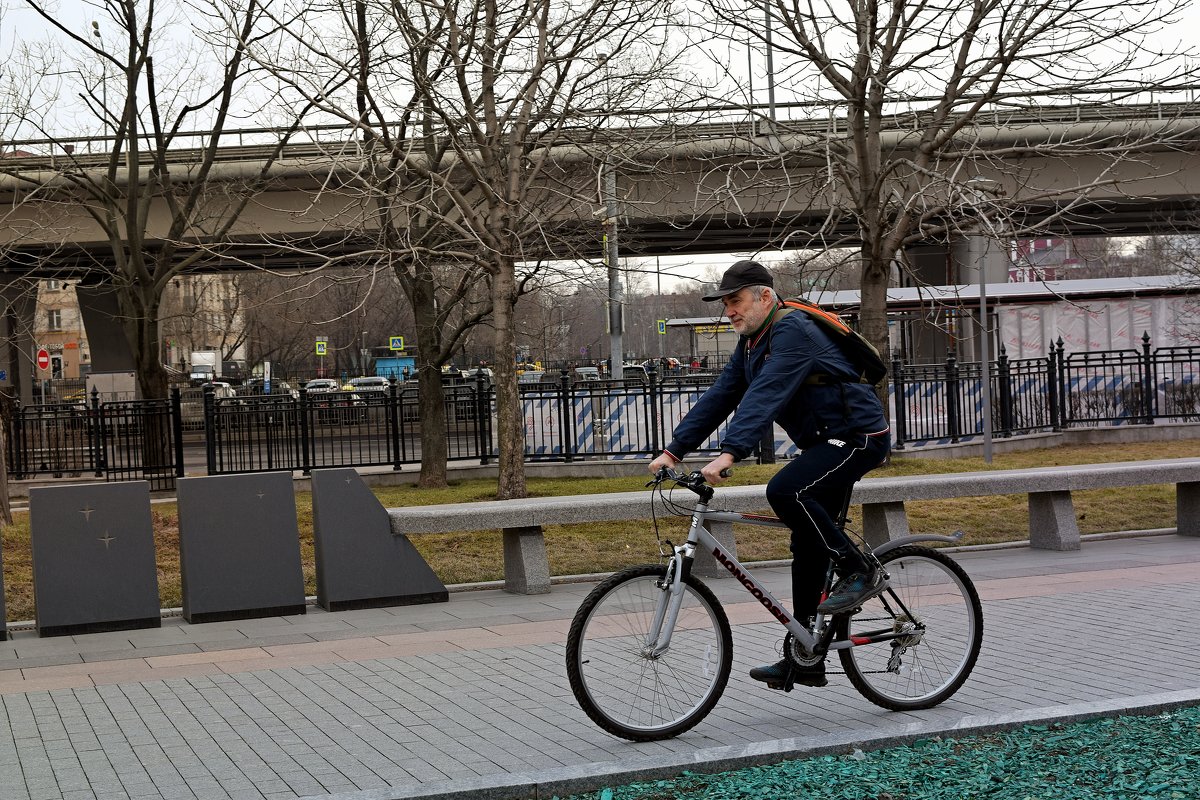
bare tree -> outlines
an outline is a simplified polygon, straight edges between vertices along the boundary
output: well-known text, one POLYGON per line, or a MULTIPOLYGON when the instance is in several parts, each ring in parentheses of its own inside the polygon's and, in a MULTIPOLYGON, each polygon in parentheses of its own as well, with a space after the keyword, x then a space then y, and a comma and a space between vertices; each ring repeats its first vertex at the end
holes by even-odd
MULTIPOLYGON (((1027 220, 1086 223, 1082 209, 1102 192, 1134 191, 1121 183, 1120 165, 1141 158, 1148 149, 1171 150, 1190 130, 1171 121, 1121 121, 1118 106, 1154 89, 1170 89, 1195 78, 1183 48, 1155 46, 1153 36, 1176 18, 1177 7, 1148 0, 955 0, 940 4, 885 3, 875 0, 843 4, 709 0, 710 9, 732 41, 747 41, 773 58, 769 82, 808 109, 807 119, 793 123, 769 118, 778 106, 765 111, 758 127, 759 161, 746 163, 767 203, 791 203, 805 232, 788 236, 788 247, 819 248, 850 245, 858 250, 862 332, 883 351, 887 344, 886 291, 896 265, 911 270, 906 249, 917 243, 943 241, 974 232, 1008 239, 1038 228, 1027 220), (1082 122, 1053 115, 1053 104, 1084 103, 1082 122), (771 170, 784 175, 773 198, 763 188, 771 170), (1046 163, 1086 155, 1065 170, 1044 170, 1046 163)), ((1102 231, 1103 218, 1091 223, 1102 231)))
POLYGON ((140 390, 145 397, 164 397, 168 378, 161 359, 159 327, 164 292, 175 276, 219 264, 223 244, 228 243, 250 199, 265 187, 270 170, 298 123, 295 115, 268 147, 261 163, 238 180, 221 180, 214 169, 225 137, 250 95, 254 106, 270 102, 263 82, 249 74, 246 48, 269 34, 258 0, 211 6, 208 16, 219 21, 213 30, 173 25, 170 10, 132 0, 102 0, 84 5, 92 27, 83 30, 77 10, 70 13, 36 0, 26 3, 50 27, 64 57, 56 69, 58 105, 51 109, 23 108, 22 127, 43 137, 54 154, 49 161, 10 159, 0 167, 18 186, 60 203, 62 218, 75 221, 74 239, 97 238, 105 243, 102 250, 77 253, 74 268, 99 276, 114 289, 121 326, 134 358, 140 390), (79 98, 76 119, 91 119, 101 131, 101 153, 91 153, 91 139, 65 133, 64 109, 73 93, 79 98))
MULTIPOLYGON (((290 25, 302 63, 318 65, 305 72, 277 57, 263 57, 279 75, 291 70, 291 81, 328 114, 355 126, 357 181, 338 190, 362 191, 364 256, 373 255, 394 267, 416 315, 424 453, 445 452, 437 439, 442 403, 426 401, 441 396, 440 370, 472 326, 487 318, 493 331, 500 497, 524 496, 524 429, 516 382, 514 306, 537 279, 547 258, 576 259, 591 242, 579 234, 579 218, 589 219, 597 201, 595 166, 604 149, 591 143, 609 112, 647 99, 671 61, 665 41, 671 8, 663 0, 533 0, 477 0, 415 4, 385 0, 336 1, 290 25), (481 286, 488 291, 483 304, 473 292, 481 286)), ((444 482, 444 475, 428 457, 422 468, 422 483, 444 482)))
POLYGON ((400 304, 401 294, 388 271, 345 268, 338 269, 324 268, 297 274, 285 274, 257 271, 240 276, 239 281, 246 324, 249 360, 253 366, 270 360, 273 374, 304 380, 318 374, 349 377, 369 373, 371 362, 362 353, 385 345, 391 335, 402 335, 411 329, 411 317, 400 304), (317 338, 326 341, 326 356, 317 357, 315 350, 317 338))

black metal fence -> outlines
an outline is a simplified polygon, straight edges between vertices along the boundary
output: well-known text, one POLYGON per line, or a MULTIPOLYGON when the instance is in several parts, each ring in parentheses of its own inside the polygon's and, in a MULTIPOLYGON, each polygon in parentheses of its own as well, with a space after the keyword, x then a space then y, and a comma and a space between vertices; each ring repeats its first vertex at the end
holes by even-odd
MULTIPOLYGON (((381 391, 307 392, 219 397, 210 389, 201 393, 173 390, 171 400, 74 403, 35 405, 15 410, 8 430, 8 464, 14 478, 91 473, 113 480, 146 479, 156 488, 171 488, 183 471, 185 446, 201 452, 208 474, 355 466, 399 467, 422 461, 418 395, 415 383, 391 383, 381 391)), ((1009 360, 1003 351, 989 369, 992 431, 998 437, 1073 427, 1200 419, 1200 347, 1153 348, 1147 335, 1140 350, 1065 354, 1061 340, 1045 358, 1009 360)), ((713 381, 711 374, 660 379, 652 370, 646 380, 576 382, 565 372, 556 381, 519 384, 527 458, 532 461, 644 458, 659 452, 673 429, 713 381)), ((897 448, 935 442, 956 442, 983 433, 982 371, 978 362, 961 363, 951 356, 943 364, 893 364, 893 422, 897 448)), ((449 460, 489 463, 497 456, 494 434, 495 396, 481 373, 474 382, 445 385, 446 455, 449 460)), ((778 431, 759 446, 761 461, 792 454, 795 447, 778 431)), ((698 449, 702 452, 718 451, 723 427, 698 449)))
MULTIPOLYGON (((286 394, 217 398, 208 390, 203 400, 207 472, 213 474, 277 470, 305 471, 336 466, 390 466, 397 469, 406 464, 421 463, 420 424, 417 386, 393 381, 382 391, 307 392, 301 388, 296 397, 286 394)), ((445 398, 447 456, 451 461, 476 460, 485 465, 495 455, 492 440, 492 391, 481 379, 475 383, 444 386, 445 398)))
MULTIPOLYGON (((989 374, 993 434, 999 437, 1085 426, 1153 423, 1158 420, 1200 420, 1200 346, 1153 348, 1148 334, 1143 336, 1141 350, 1096 351, 1066 354, 1061 338, 1045 358, 1010 360, 1002 349, 989 374)), ((913 443, 954 442, 983 433, 982 371, 979 363, 959 363, 951 354, 943 364, 923 365, 893 364, 894 422, 898 449, 913 443)))
POLYGON ((167 400, 101 402, 95 392, 89 402, 41 404, 13 409, 7 432, 7 464, 11 476, 19 480, 45 473, 57 477, 93 474, 111 481, 147 480, 154 491, 174 489, 176 478, 183 475, 183 444, 179 390, 175 389, 167 400))

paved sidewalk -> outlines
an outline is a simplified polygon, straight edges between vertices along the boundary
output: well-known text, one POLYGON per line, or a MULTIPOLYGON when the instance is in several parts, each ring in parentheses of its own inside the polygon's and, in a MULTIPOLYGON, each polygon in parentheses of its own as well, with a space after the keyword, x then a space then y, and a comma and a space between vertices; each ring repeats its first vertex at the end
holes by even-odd
MULTIPOLYGON (((328 798, 366 800, 417 797, 544 797, 678 772, 706 760, 729 767, 805 753, 839 751, 922 735, 1200 700, 1200 539, 1167 536, 1085 542, 1081 552, 1061 553, 1023 549, 970 550, 956 556, 976 581, 984 602, 986 645, 972 678, 956 696, 936 709, 911 713, 885 712, 862 699, 840 675, 824 689, 771 693, 745 676, 749 666, 774 659, 779 627, 731 580, 712 581, 735 623, 734 676, 711 716, 686 735, 667 742, 635 744, 611 737, 593 726, 572 700, 563 665, 564 641, 571 617, 591 584, 556 585, 548 596, 517 596, 497 590, 454 593, 446 604, 332 613, 310 607, 308 615, 199 625, 168 618, 161 629, 44 639, 24 630, 0 645, 0 792, 4 800, 116 800, 120 798, 328 798)), ((767 568, 757 572, 786 597, 787 569, 767 568)))

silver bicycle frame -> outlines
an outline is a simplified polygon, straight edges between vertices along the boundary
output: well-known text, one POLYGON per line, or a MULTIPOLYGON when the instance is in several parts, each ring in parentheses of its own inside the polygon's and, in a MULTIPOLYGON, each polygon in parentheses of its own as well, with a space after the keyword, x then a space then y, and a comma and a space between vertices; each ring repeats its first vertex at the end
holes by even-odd
MULTIPOLYGON (((667 573, 672 582, 657 604, 646 644, 646 654, 652 657, 659 656, 668 649, 682 603, 683 592, 682 567, 683 559, 692 558, 702 549, 710 553, 773 617, 787 628, 805 650, 812 651, 818 642, 806 626, 796 620, 784 604, 775 597, 740 564, 703 525, 707 521, 733 523, 790 530, 776 517, 724 511, 709 511, 706 503, 701 502, 693 511, 689 533, 686 542, 675 547, 667 573)), ((911 535, 891 540, 871 551, 877 556, 903 545, 919 541, 957 542, 963 535, 961 531, 953 536, 930 534, 911 535)), ((844 640, 831 642, 827 647, 831 651, 850 648, 864 642, 844 640)), ((822 615, 818 614, 815 627, 821 628, 822 615)))
MULTIPOLYGON (((663 654, 669 647, 683 598, 682 566, 683 558, 693 558, 700 549, 711 553, 718 564, 727 569, 768 612, 791 632, 806 650, 810 650, 818 643, 806 627, 794 619, 787 607, 776 598, 739 563, 704 526, 705 521, 734 523, 786 529, 786 525, 776 518, 723 511, 708 511, 706 503, 700 503, 693 511, 690 528, 686 542, 675 547, 668 574, 671 578, 671 584, 656 607, 647 643, 648 655, 655 656, 663 654)), ((852 646, 850 642, 830 644, 830 649, 836 649, 852 646)))

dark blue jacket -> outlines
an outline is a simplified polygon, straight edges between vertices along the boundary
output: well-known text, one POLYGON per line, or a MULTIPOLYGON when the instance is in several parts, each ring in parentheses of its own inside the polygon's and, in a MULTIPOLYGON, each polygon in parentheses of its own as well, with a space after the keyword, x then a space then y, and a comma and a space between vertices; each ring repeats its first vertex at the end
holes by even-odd
POLYGON ((679 459, 702 444, 735 409, 720 446, 739 460, 748 456, 776 421, 800 449, 831 438, 844 440, 850 435, 886 432, 887 425, 881 404, 872 386, 857 382, 857 373, 834 340, 804 313, 794 312, 779 317, 777 310, 774 320, 752 336, 743 336, 715 383, 705 392, 674 431, 666 452, 679 459))

